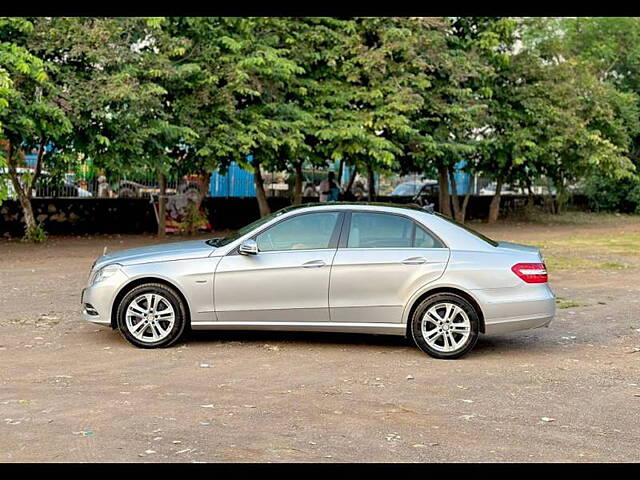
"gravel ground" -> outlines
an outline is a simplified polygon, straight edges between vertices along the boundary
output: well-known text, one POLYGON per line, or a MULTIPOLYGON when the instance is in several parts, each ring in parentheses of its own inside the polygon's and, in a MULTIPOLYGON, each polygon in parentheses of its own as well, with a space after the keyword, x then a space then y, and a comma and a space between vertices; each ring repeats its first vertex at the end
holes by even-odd
POLYGON ((110 251, 158 242, 150 236, 53 237, 46 245, 30 245, 0 239, 0 461, 107 462, 264 462, 415 462, 640 461, 640 252, 574 240, 627 238, 640 241, 640 219, 623 218, 577 226, 513 224, 475 227, 496 238, 543 245, 550 264, 562 257, 557 271, 551 270, 551 286, 564 303, 550 327, 501 336, 481 337, 474 351, 460 361, 440 361, 428 358, 403 338, 364 335, 262 332, 195 332, 174 348, 144 351, 132 347, 115 331, 83 322, 78 299, 92 262, 106 244, 110 251), (576 269, 565 259, 580 259, 576 269))

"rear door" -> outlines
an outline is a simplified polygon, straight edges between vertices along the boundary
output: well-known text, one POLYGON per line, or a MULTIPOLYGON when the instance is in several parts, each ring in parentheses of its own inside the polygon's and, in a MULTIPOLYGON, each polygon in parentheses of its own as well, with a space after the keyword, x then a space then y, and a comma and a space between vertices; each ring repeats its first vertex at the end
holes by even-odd
POLYGON ((411 295, 419 288, 439 278, 444 272, 449 256, 449 250, 437 236, 406 215, 365 211, 354 211, 347 214, 339 244, 332 266, 329 290, 329 302, 331 321, 337 322, 388 323, 401 322, 403 310, 411 295))

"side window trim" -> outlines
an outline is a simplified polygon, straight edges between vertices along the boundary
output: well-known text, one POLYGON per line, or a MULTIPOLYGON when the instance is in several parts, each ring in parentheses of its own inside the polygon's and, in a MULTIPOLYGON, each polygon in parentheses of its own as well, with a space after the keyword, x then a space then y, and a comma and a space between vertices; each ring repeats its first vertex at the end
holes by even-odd
MULTIPOLYGON (((417 229, 418 227, 425 231, 427 234, 431 236, 439 242, 442 246, 440 247, 429 247, 432 248, 442 248, 449 249, 448 245, 436 234, 429 228, 413 219, 412 219, 416 225, 416 229, 414 233, 414 240, 413 245, 415 245, 415 234, 417 234, 417 229)), ((426 248, 424 247, 412 247, 415 248, 426 248)))
POLYGON ((416 248, 415 243, 416 245, 416 239, 417 229, 418 227, 415 221, 414 222, 412 218, 412 224, 411 243, 411 248, 416 248))
POLYGON ((348 242, 349 233, 350 229, 352 212, 351 210, 345 212, 341 231, 338 243, 336 248, 347 248, 348 242))
POLYGON ((334 250, 338 248, 339 243, 342 233, 344 226, 346 216, 348 212, 340 211, 336 224, 329 243, 328 249, 332 249, 334 250))
POLYGON ((345 213, 342 229, 337 247, 338 249, 355 248, 367 248, 365 247, 348 247, 348 242, 350 231, 352 213, 366 213, 386 215, 392 215, 408 219, 412 222, 412 240, 411 247, 372 247, 367 249, 373 250, 377 248, 415 248, 422 249, 425 247, 415 247, 415 239, 418 227, 422 228, 427 233, 437 240, 438 240, 442 247, 430 247, 434 249, 440 248, 449 249, 448 245, 437 235, 433 231, 410 216, 399 213, 383 212, 373 212, 365 210, 350 210, 345 213))

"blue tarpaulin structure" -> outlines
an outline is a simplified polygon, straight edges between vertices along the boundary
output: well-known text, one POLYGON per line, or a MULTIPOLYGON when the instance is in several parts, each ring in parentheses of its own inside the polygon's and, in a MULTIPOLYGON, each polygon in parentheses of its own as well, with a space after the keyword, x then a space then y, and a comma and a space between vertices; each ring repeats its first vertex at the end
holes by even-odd
MULTIPOLYGON (((473 189, 473 177, 468 173, 463 172, 462 169, 466 163, 463 159, 455 165, 454 178, 456 183, 457 195, 466 195, 469 191, 473 189)), ((472 194, 477 192, 470 191, 472 194)))
MULTIPOLYGON (((232 162, 226 174, 222 174, 217 172, 213 172, 210 181, 210 196, 215 197, 252 197, 256 194, 253 175, 252 173, 240 167, 236 162, 232 162)), ((455 165, 455 171, 454 176, 456 183, 458 195, 465 195, 469 189, 473 189, 473 177, 467 173, 462 171, 466 161, 462 160, 455 165)), ((353 167, 347 165, 344 169, 341 181, 341 185, 346 185, 350 177, 353 167)), ((251 162, 253 156, 249 155, 246 161, 251 162)), ((337 171, 335 164, 333 168, 337 171)), ((376 173, 376 181, 378 176, 376 173)))
MULTIPOLYGON (((256 195, 253 174, 250 172, 241 168, 236 162, 232 162, 228 169, 226 174, 221 174, 217 172, 212 173, 210 181, 210 196, 215 197, 252 197, 256 195)), ((248 156, 246 160, 251 161, 252 156, 248 156)))

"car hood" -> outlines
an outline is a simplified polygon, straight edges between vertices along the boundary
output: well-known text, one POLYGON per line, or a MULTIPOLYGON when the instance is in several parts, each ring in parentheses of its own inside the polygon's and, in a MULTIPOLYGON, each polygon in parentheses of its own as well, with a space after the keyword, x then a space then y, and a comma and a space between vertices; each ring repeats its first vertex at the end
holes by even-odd
POLYGON ((177 242, 124 250, 101 256, 96 261, 94 268, 99 268, 108 264, 116 263, 123 265, 130 265, 160 261, 169 261, 207 257, 216 249, 202 240, 190 241, 177 242))
POLYGON ((538 247, 509 242, 503 241, 498 241, 498 248, 508 250, 525 253, 525 252, 534 255, 536 255, 542 262, 543 258, 542 253, 538 247))

